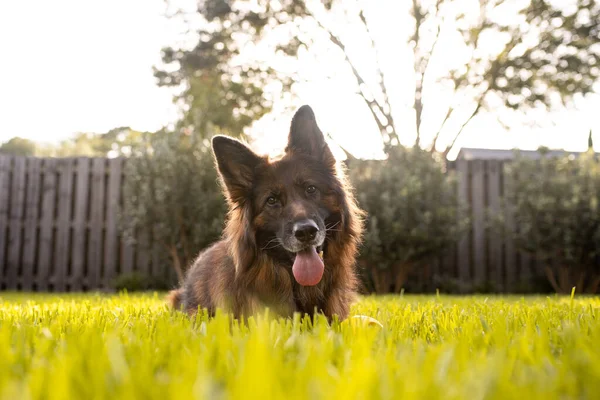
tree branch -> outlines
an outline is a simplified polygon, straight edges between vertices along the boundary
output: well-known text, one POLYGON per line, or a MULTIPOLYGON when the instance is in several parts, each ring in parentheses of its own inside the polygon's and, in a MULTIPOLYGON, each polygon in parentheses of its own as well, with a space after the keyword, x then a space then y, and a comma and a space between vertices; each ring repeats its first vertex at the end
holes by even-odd
POLYGON ((454 111, 454 107, 450 106, 448 109, 446 114, 438 130, 435 135, 430 149, 430 153, 434 153, 436 151, 437 143, 442 132, 443 128, 454 111))
POLYGON ((347 150, 346 150, 344 146, 343 146, 328 133, 326 133, 327 138, 330 140, 343 151, 346 156, 348 160, 356 160, 357 158, 351 153, 347 150))
POLYGON ((420 146, 420 130, 423 106, 422 100, 423 80, 423 75, 421 69, 422 58, 419 53, 420 37, 420 29, 425 15, 422 11, 417 0, 412 0, 412 9, 415 26, 413 35, 411 38, 414 43, 413 45, 414 63, 414 69, 416 76, 414 95, 415 124, 416 134, 415 146, 420 146))
MULTIPOLYGON (((384 101, 384 105, 391 113, 391 106, 389 102, 389 97, 385 83, 381 60, 381 56, 379 51, 375 43, 372 32, 370 29, 363 10, 359 5, 359 17, 365 28, 370 44, 373 49, 375 53, 376 67, 376 71, 381 91, 383 95, 384 101)), ((391 125, 395 128, 393 121, 390 116, 390 121, 391 125)))
POLYGON ((393 128, 392 124, 393 120, 389 112, 387 112, 382 105, 378 103, 375 97, 371 93, 367 92, 368 86, 360 73, 348 55, 346 47, 339 38, 318 19, 314 14, 307 10, 307 15, 311 17, 328 36, 331 42, 342 51, 345 60, 351 68, 357 82, 361 96, 367 104, 369 109, 379 128, 384 142, 387 142, 386 135, 389 135, 390 140, 394 138, 399 141, 397 133, 393 128), (377 113, 378 111, 387 121, 382 121, 377 113), (392 127, 391 132, 388 132, 388 127, 392 127))
MULTIPOLYGON (((372 115, 376 121, 383 137, 383 133, 391 134, 387 132, 387 127, 390 126, 390 116, 376 100, 372 94, 367 92, 368 86, 355 66, 348 56, 345 45, 330 31, 319 22, 318 22, 322 29, 324 29, 328 34, 331 42, 335 44, 343 53, 346 61, 351 68, 354 75, 357 81, 361 95, 369 107, 372 115), (378 110, 388 121, 382 121, 377 113, 378 110), (372 99, 368 100, 370 96, 372 99)), ((398 139, 396 132, 392 132, 391 136, 395 136, 398 139)))
POLYGON ((544 270, 546 274, 546 276, 549 282, 555 291, 557 293, 561 293, 560 287, 557 282, 556 279, 555 275, 553 271, 549 266, 545 266, 544 270))
MULTIPOLYGON (((443 25, 444 19, 437 24, 436 32, 434 36, 433 42, 428 52, 425 52, 426 56, 423 56, 422 63, 425 63, 421 67, 421 71, 424 77, 428 68, 430 60, 436 48, 438 43, 442 25, 443 25)), ((440 7, 443 0, 437 0, 436 2, 434 18, 437 20, 438 16, 439 18, 440 7)))
POLYGON ((452 141, 449 146, 447 146, 443 153, 444 157, 447 157, 448 153, 452 150, 467 124, 473 119, 475 115, 477 115, 480 110, 482 106, 483 100, 488 91, 486 90, 480 97, 474 110, 464 123, 460 127, 457 131, 452 141))
MULTIPOLYGON (((447 146, 442 155, 447 156, 455 145, 459 137, 462 133, 465 127, 481 109, 485 97, 492 89, 496 88, 495 81, 497 77, 500 66, 504 59, 515 47, 519 43, 517 38, 512 38, 506 45, 503 51, 498 54, 497 58, 493 60, 487 70, 482 76, 482 80, 473 86, 479 86, 487 83, 487 88, 483 91, 478 100, 475 109, 458 130, 449 146, 447 146)), ((474 44, 473 49, 477 47, 480 35, 484 28, 478 30, 474 40, 474 44)), ((451 107, 441 127, 440 132, 453 111, 455 110, 451 107)), ((474 67, 471 63, 467 68, 467 72, 465 74, 466 77, 474 67)), ((482 21, 479 23, 483 28, 485 25, 485 21, 483 21, 483 16, 481 16, 482 21)), ((459 84, 455 84, 455 93, 459 88, 459 84)), ((467 82, 468 85, 468 79, 461 79, 462 83, 467 82)))

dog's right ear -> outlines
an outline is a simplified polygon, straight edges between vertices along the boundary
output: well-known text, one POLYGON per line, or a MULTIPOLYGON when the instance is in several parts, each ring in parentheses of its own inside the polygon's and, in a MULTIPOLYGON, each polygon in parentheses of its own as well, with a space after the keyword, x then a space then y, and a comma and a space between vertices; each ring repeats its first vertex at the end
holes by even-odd
POLYGON ((315 115, 311 107, 306 105, 299 108, 292 119, 286 152, 291 153, 297 152, 306 154, 319 161, 329 168, 335 170, 336 161, 325 140, 324 136, 317 123, 315 115))
POLYGON ((239 141, 225 136, 218 135, 213 137, 212 142, 213 151, 217 164, 218 171, 226 187, 227 193, 232 202, 240 204, 247 198, 253 184, 256 167, 264 161, 261 157, 257 155, 249 148, 239 141))

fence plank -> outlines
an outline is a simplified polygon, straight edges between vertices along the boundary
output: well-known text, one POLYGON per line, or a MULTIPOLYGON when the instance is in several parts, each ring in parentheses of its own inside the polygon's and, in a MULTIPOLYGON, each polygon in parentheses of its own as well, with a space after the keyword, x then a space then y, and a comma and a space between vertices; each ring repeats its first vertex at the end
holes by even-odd
POLYGON ((0 155, 0 284, 3 284, 5 279, 4 268, 7 257, 8 220, 9 206, 10 183, 11 165, 12 158, 10 156, 0 155))
MULTIPOLYGON (((470 245, 469 234, 468 232, 459 240, 458 247, 457 261, 458 265, 458 278, 464 282, 470 281, 470 245)), ((455 163, 457 164, 458 184, 458 200, 460 205, 465 205, 470 207, 468 190, 469 188, 468 182, 469 176, 469 162, 465 160, 460 159, 455 163)))
POLYGON ((90 159, 81 157, 77 159, 77 170, 74 221, 72 256, 71 287, 75 290, 82 290, 86 258, 87 227, 90 169, 90 159))
POLYGON ((122 159, 109 159, 109 173, 108 182, 106 224, 106 237, 104 251, 104 286, 109 288, 112 284, 112 280, 116 277, 117 271, 118 245, 118 220, 119 201, 121 188, 122 166, 122 159))
POLYGON ((74 159, 66 158, 59 161, 59 188, 57 225, 57 236, 55 252, 54 288, 58 291, 65 291, 66 289, 70 250, 71 217, 73 182, 74 159))
MULTIPOLYGON (((134 271, 135 267, 134 261, 135 251, 135 244, 129 238, 121 237, 121 252, 120 261, 121 273, 125 274, 129 274, 134 271)), ((122 178, 121 178, 123 187, 126 185, 127 175, 126 177, 125 159, 123 159, 122 172, 122 178)), ((123 188, 121 188, 120 192, 119 201, 120 209, 123 210, 124 204, 124 199, 123 188)))
POLYGON ((41 168, 42 160, 38 158, 29 158, 27 168, 27 189, 25 209, 25 223, 24 242, 23 246, 24 250, 22 263, 23 267, 21 278, 22 286, 23 290, 31 291, 34 281, 35 266, 38 254, 38 247, 37 238, 40 203, 39 205, 41 190, 41 168))
POLYGON ((472 223, 473 235, 473 241, 472 245, 473 251, 473 259, 474 263, 473 267, 474 283, 480 285, 485 282, 486 276, 485 245, 485 186, 484 182, 485 168, 484 160, 475 160, 472 164, 472 189, 471 193, 472 197, 473 217, 472 223))
POLYGON ((22 233, 24 209, 26 193, 26 158, 22 157, 16 157, 14 161, 13 178, 11 188, 11 199, 9 223, 8 244, 8 262, 6 276, 6 289, 13 290, 17 289, 19 274, 19 269, 21 264, 22 246, 22 233))
MULTIPOLYGON (((505 291, 512 292, 516 291, 517 267, 517 262, 514 241, 511 236, 515 232, 516 226, 513 212, 511 206, 507 201, 503 209, 506 225, 506 230, 504 234, 505 238, 504 244, 505 264, 505 283, 504 285, 505 291)), ((504 199, 509 198, 512 192, 512 181, 510 176, 507 172, 507 163, 503 164, 504 190, 504 199)))
MULTIPOLYGON (((503 281, 502 258, 502 239, 495 226, 491 226, 489 238, 490 264, 490 277, 495 284, 497 290, 502 291, 503 281)), ((491 159, 488 163, 488 200, 490 212, 493 217, 500 215, 501 211, 501 169, 501 165, 499 161, 491 159)))
POLYGON ((37 279, 37 286, 39 290, 47 290, 49 286, 49 279, 52 273, 52 265, 54 234, 54 224, 56 200, 56 177, 57 159, 47 159, 42 162, 43 176, 43 186, 41 215, 40 242, 37 279))
POLYGON ((105 159, 99 158, 95 158, 92 162, 91 200, 90 234, 88 260, 88 286, 91 288, 99 288, 101 284, 102 271, 103 259, 102 261, 103 251, 104 207, 105 197, 105 159))

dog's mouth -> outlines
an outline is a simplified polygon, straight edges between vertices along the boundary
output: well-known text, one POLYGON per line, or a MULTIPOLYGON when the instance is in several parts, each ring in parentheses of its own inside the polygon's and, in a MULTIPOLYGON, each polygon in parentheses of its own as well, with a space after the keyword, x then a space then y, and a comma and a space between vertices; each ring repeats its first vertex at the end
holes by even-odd
POLYGON ((322 257, 322 246, 310 246, 300 251, 296 252, 292 268, 292 271, 295 279, 301 286, 313 286, 318 284, 322 278, 324 270, 324 263, 322 257))

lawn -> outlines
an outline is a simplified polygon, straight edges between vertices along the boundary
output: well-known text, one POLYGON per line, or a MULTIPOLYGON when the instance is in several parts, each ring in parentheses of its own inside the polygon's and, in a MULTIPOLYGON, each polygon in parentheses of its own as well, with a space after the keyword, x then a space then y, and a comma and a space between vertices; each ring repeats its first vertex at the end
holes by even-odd
POLYGON ((591 399, 600 397, 600 298, 543 297, 529 298, 418 296, 364 298, 354 306, 353 313, 376 317, 384 325, 383 329, 346 323, 329 325, 321 319, 312 327, 308 320, 274 320, 264 313, 246 326, 231 325, 226 315, 192 320, 179 313, 171 313, 165 306, 160 295, 39 295, 2 293, 0 297, 0 399, 80 399, 299 398, 502 399, 591 399))

